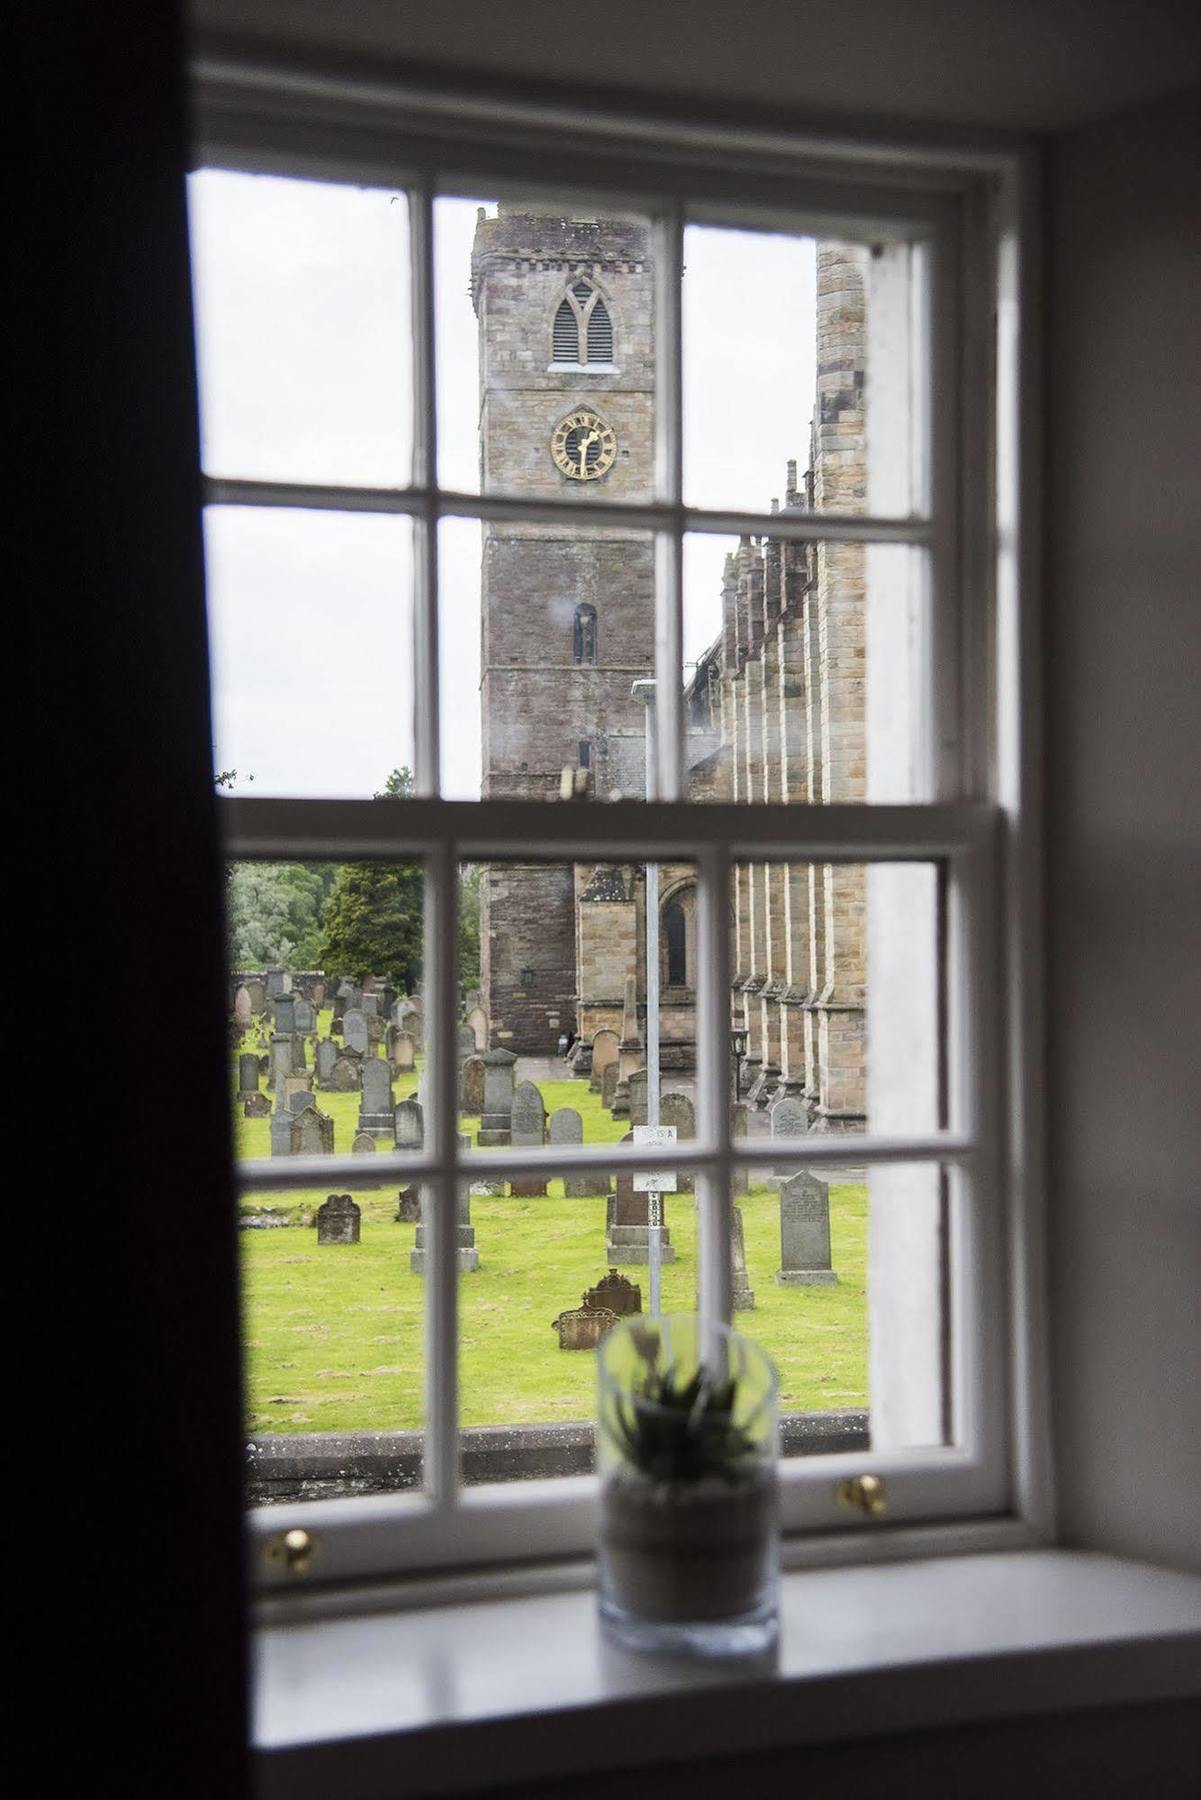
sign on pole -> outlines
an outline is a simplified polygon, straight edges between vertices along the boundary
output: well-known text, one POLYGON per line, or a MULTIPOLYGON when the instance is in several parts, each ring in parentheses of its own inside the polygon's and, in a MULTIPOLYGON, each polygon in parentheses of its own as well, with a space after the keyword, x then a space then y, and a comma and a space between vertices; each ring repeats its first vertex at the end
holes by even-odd
MULTIPOLYGON (((677 1191, 677 1176, 674 1170, 653 1172, 635 1171, 632 1184, 634 1192, 653 1193, 673 1193, 677 1191)), ((635 1144, 658 1147, 674 1145, 677 1139, 677 1128, 673 1126, 634 1125, 632 1135, 635 1144)))

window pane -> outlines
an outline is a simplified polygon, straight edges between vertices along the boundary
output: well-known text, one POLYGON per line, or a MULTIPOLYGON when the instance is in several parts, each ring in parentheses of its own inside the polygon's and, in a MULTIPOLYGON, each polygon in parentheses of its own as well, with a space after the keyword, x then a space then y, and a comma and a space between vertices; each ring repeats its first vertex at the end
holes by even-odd
POLYGON ((653 536, 643 532, 594 529, 569 531, 547 526, 449 519, 439 531, 440 685, 442 712, 442 790, 445 797, 555 799, 567 794, 604 800, 645 797, 647 716, 654 670, 655 557, 653 536))
POLYGON ((205 513, 205 553, 217 773, 240 793, 324 797, 369 797, 392 787, 403 792, 413 765, 412 530, 405 517, 212 506, 205 513))
POLYGON ((762 511, 779 502, 803 510, 852 514, 921 512, 925 507, 925 449, 919 438, 923 376, 924 253, 905 244, 869 246, 830 239, 692 225, 685 232, 683 342, 685 499, 692 505, 762 511))
POLYGON ((645 500, 651 498, 654 470, 654 269, 649 220, 581 197, 530 198, 502 200, 441 199, 435 205, 439 480, 450 491, 480 491, 544 498, 645 500))
POLYGON ((346 1159, 344 1178, 335 1184, 243 1192, 239 1200, 250 1500, 255 1503, 414 1487, 421 1479, 422 1373, 422 1283, 411 1258, 418 1199, 415 1187, 370 1178, 373 1157, 412 1137, 424 1060, 422 996, 422 875, 418 865, 238 862, 227 869, 231 1088, 237 1156, 281 1160, 328 1153, 346 1159))
POLYGON ((189 196, 204 465, 210 475, 352 485, 400 486, 410 480, 412 425, 412 371, 407 197, 401 192, 207 170, 189 177, 189 196))
POLYGON ((930 696, 931 641, 927 553, 906 545, 804 544, 689 534, 684 545, 684 709, 689 795, 693 800, 805 804, 913 801, 931 798, 936 734, 930 696))

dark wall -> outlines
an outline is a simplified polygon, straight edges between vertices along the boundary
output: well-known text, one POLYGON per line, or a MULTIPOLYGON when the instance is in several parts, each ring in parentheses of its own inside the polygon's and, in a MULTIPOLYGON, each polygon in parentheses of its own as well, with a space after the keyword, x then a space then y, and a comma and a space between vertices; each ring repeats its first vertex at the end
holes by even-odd
POLYGON ((43 1436, 59 1423, 85 1432, 51 1557, 70 1585, 65 1679, 53 1684, 67 1748, 87 1748, 85 1791, 97 1795, 233 1798, 245 1789, 245 1725, 234 1257, 223 1046, 224 1011, 198 506, 197 443, 184 199, 186 125, 179 21, 170 0, 126 0, 118 7, 52 3, 20 12, 30 80, 9 85, 37 95, 34 148, 17 175, 31 224, 17 260, 21 306, 15 324, 18 561, 9 599, 34 632, 22 685, 33 701, 29 736, 9 768, 14 790, 38 793, 32 840, 22 831, 15 868, 31 905, 23 940, 8 947, 29 1010, 22 1027, 54 1054, 66 1099, 52 1117, 55 1177, 36 1188, 48 1259, 18 1277, 37 1278, 39 1313, 28 1348, 43 1436), (63 1378, 45 1377, 45 1357, 61 1336, 70 1356, 63 1378))

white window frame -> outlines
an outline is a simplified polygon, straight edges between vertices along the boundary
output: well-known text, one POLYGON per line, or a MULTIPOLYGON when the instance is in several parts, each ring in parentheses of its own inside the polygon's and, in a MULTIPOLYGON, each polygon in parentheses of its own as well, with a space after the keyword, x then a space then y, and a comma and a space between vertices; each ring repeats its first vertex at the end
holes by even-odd
MULTIPOLYGON (((726 1054, 730 961, 724 919, 734 861, 938 861, 947 875, 948 1124, 919 1138, 809 1138, 805 1163, 937 1162, 947 1169, 954 1248, 951 1295, 954 1447, 816 1457, 781 1464, 788 1561, 1044 1542, 1050 1514, 1041 1291, 1039 892, 1030 491, 1030 168, 1016 151, 942 149, 684 126, 652 118, 446 95, 380 77, 328 74, 225 54, 198 60, 196 165, 402 187, 409 193, 416 401, 412 485, 402 490, 206 478, 206 503, 397 514, 413 519, 415 551, 415 799, 352 801, 222 798, 226 851, 231 858, 421 858, 425 867, 428 1113, 424 1152, 377 1156, 374 1176, 421 1180, 432 1202, 425 1294, 425 1485, 423 1493, 275 1506, 250 1514, 255 1577, 270 1589, 293 1579, 272 1552, 293 1527, 315 1539, 304 1580, 317 1584, 569 1557, 590 1549, 597 1488, 593 1476, 463 1489, 458 1474, 455 1194, 459 1180, 547 1168, 558 1174, 630 1164, 695 1170, 701 1221, 701 1306, 728 1317, 731 1170, 773 1162, 772 1148, 729 1139, 726 1054), (685 219, 853 238, 920 238, 930 245, 930 508, 907 518, 729 511, 685 506, 682 481, 680 279, 685 219), (670 1153, 609 1146, 461 1152, 457 1132, 455 913, 458 863, 553 854, 556 860, 694 860, 698 873, 698 1140, 670 1153), (437 487, 432 206, 439 193, 546 192, 545 168, 565 188, 652 212, 656 237, 657 447, 654 498, 644 505, 451 493, 437 487), (687 532, 923 546, 931 569, 931 800, 911 805, 687 805, 682 708, 682 546, 687 532), (657 534, 658 798, 609 806, 439 799, 437 533, 442 517, 640 526, 657 534), (871 1471, 886 1477, 889 1507, 882 1523, 847 1513, 838 1499, 843 1478, 871 1471)), ((243 1163, 238 1179, 255 1190, 345 1182, 344 1158, 243 1163)))

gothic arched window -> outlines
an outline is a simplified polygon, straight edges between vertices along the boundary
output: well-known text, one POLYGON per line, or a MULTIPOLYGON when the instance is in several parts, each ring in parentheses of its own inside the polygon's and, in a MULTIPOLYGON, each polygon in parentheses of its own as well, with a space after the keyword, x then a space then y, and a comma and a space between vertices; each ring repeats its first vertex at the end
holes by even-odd
POLYGON ((687 937, 685 913, 678 901, 671 900, 663 910, 662 924, 666 950, 666 973, 667 985, 671 987, 683 987, 687 985, 687 937))
POLYGON ((576 665, 595 665, 597 658, 597 615, 595 607, 589 604, 582 604, 575 609, 573 631, 573 658, 576 665))
POLYGON ((590 281, 580 279, 574 283, 562 300, 555 314, 552 335, 552 361, 581 365, 609 363, 613 361, 613 334, 612 321, 604 299, 590 281))

